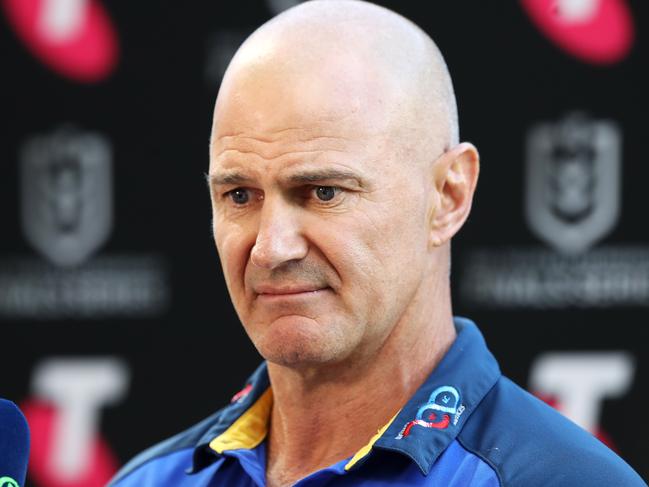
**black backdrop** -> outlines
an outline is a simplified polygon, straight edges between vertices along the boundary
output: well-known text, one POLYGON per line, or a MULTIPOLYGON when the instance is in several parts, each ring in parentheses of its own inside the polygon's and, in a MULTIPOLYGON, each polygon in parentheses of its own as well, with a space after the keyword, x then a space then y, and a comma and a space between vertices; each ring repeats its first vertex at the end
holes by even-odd
MULTIPOLYGON (((132 2, 4 0, 0 12, 1 79, 0 196, 0 336, 4 358, 0 379, 0 395, 19 402, 29 419, 33 441, 29 483, 38 487, 102 486, 118 466, 145 447, 187 427, 227 402, 260 360, 238 323, 226 292, 210 233, 209 199, 204 180, 212 108, 221 75, 234 49, 254 28, 294 1, 197 2, 181 6, 169 1, 132 2)), ((454 310, 477 321, 507 375, 543 398, 611 445, 645 477, 649 477, 648 373, 649 231, 647 227, 645 121, 648 106, 645 67, 649 47, 644 35, 649 15, 647 2, 614 0, 491 2, 460 0, 453 2, 378 2, 414 20, 434 38, 444 52, 454 79, 459 108, 462 139, 472 141, 481 152, 482 172, 472 216, 453 244, 454 310)))

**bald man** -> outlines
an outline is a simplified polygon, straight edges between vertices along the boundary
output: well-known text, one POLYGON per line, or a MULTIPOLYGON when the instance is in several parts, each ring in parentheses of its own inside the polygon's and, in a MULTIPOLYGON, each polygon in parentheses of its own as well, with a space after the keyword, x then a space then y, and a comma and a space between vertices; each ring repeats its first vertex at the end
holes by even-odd
POLYGON ((260 27, 238 50, 224 77, 216 103, 210 149, 209 186, 212 204, 214 237, 230 296, 246 332, 265 360, 231 404, 194 427, 139 455, 113 480, 113 486, 395 486, 633 486, 645 484, 623 461, 586 433, 500 375, 498 366, 473 322, 452 316, 449 279, 450 241, 468 217, 479 171, 479 154, 470 143, 459 143, 455 98, 446 65, 432 40, 411 22, 383 8, 359 1, 311 1, 289 10, 260 27))

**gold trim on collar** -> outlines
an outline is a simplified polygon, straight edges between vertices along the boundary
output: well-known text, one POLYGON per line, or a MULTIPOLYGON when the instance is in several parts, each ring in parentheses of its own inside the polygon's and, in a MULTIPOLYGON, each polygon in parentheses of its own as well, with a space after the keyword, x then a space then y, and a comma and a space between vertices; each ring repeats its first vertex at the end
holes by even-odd
POLYGON ((356 452, 356 453, 344 467, 346 471, 350 470, 357 462, 369 454, 375 442, 384 434, 387 429, 392 423, 400 412, 400 409, 382 428, 378 430, 376 434, 371 438, 369 442, 356 452))
POLYGON ((227 450, 244 449, 252 449, 259 445, 265 438, 268 432, 268 428, 273 400, 271 388, 269 387, 250 408, 243 413, 227 430, 215 438, 209 443, 209 447, 217 453, 220 454, 227 450))
MULTIPOLYGON (((273 399, 272 391, 270 386, 250 408, 246 411, 225 431, 210 442, 209 447, 219 455, 228 450, 245 449, 252 449, 258 446, 267 436, 273 399)), ((344 467, 346 471, 350 470, 356 463, 369 454, 374 444, 382 436, 398 415, 400 410, 371 438, 367 444, 357 451, 344 467)))

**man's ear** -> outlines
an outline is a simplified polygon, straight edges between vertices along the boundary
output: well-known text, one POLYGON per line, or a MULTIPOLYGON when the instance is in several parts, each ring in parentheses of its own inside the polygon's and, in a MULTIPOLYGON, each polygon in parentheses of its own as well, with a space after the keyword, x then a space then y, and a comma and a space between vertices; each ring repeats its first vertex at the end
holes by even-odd
POLYGON ((435 193, 430 210, 430 245, 439 246, 450 240, 459 230, 467 218, 470 211, 479 173, 479 155, 476 148, 472 144, 464 142, 445 152, 433 165, 433 189, 435 193))

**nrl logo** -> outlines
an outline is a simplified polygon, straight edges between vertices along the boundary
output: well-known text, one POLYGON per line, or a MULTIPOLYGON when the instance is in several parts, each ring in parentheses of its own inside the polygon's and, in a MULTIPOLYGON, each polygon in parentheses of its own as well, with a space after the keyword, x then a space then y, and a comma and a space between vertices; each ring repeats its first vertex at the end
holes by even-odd
POLYGON ((73 266, 81 263, 91 256, 108 237, 112 226, 112 190, 110 145, 104 137, 94 133, 83 133, 70 128, 65 128, 50 135, 36 136, 25 142, 21 155, 21 211, 23 230, 28 241, 36 250, 53 263, 60 266, 73 266))
POLYGON ((526 163, 526 193, 525 210, 528 224, 536 236, 562 253, 577 254, 586 250, 609 233, 618 219, 620 203, 621 138, 619 128, 611 121, 590 119, 583 114, 575 113, 556 123, 544 123, 534 126, 528 133, 526 163))

